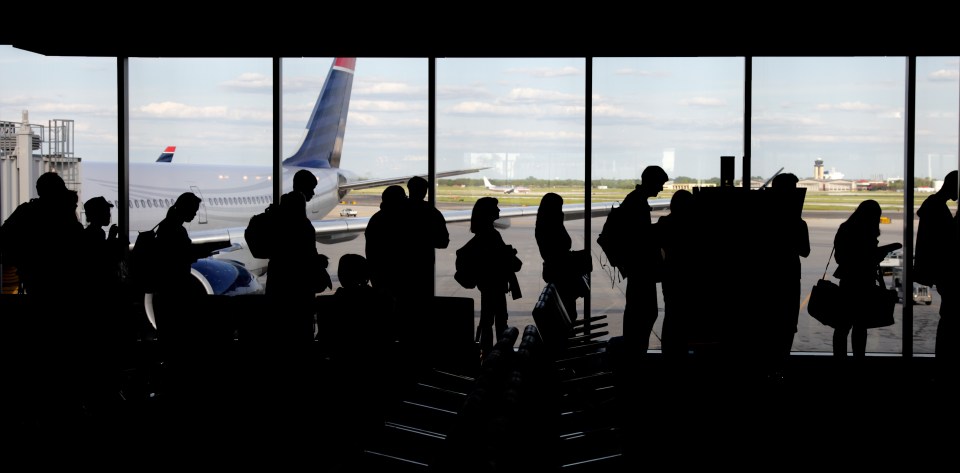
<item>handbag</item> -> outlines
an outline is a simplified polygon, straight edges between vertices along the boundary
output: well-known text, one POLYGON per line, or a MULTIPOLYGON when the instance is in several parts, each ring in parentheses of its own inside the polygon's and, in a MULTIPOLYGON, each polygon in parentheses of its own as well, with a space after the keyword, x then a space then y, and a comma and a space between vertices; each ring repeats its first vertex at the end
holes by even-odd
POLYGON ((887 288, 878 267, 877 277, 878 279, 878 285, 874 286, 867 312, 863 314, 863 318, 862 322, 865 328, 876 328, 889 326, 895 324, 894 315, 896 305, 899 300, 899 295, 897 290, 887 288))
POLYGON ((826 279, 826 274, 835 249, 832 249, 823 275, 812 288, 809 300, 807 304, 807 312, 816 320, 826 326, 833 327, 839 320, 842 313, 841 308, 841 298, 840 287, 832 281, 826 279))

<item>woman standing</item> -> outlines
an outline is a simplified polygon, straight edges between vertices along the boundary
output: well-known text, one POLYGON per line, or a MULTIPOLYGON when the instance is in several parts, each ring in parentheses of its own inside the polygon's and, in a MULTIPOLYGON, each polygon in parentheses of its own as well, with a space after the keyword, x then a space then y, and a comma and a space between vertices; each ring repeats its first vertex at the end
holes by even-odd
POLYGON ((863 308, 872 306, 869 302, 876 297, 875 288, 878 282, 879 264, 887 253, 901 247, 900 243, 879 246, 881 207, 876 200, 864 200, 848 219, 840 225, 834 241, 834 253, 838 266, 833 276, 841 280, 839 284, 844 296, 843 313, 847 315, 846 319, 836 324, 833 339, 833 352, 835 357, 847 357, 847 336, 852 332, 852 350, 854 358, 864 358, 867 336, 865 322, 867 315, 863 308))
POLYGON ((544 282, 554 284, 566 311, 572 322, 578 317, 576 302, 579 297, 583 297, 589 289, 583 277, 589 272, 585 266, 589 264, 588 255, 583 251, 571 252, 572 240, 564 225, 563 199, 560 195, 551 192, 544 195, 539 205, 535 227, 535 237, 543 263, 542 275, 544 282))
POLYGON ((506 245, 493 223, 499 218, 498 199, 490 197, 482 197, 473 206, 470 231, 475 235, 457 253, 457 266, 461 276, 457 279, 468 288, 474 285, 480 292, 480 318, 476 337, 480 344, 481 352, 484 356, 492 350, 494 343, 493 329, 495 325, 497 341, 507 328, 507 307, 506 292, 512 292, 513 299, 518 299, 521 295, 515 273, 521 269, 522 263, 516 255, 517 251, 510 245, 506 245), (462 274, 470 274, 465 279, 462 274))

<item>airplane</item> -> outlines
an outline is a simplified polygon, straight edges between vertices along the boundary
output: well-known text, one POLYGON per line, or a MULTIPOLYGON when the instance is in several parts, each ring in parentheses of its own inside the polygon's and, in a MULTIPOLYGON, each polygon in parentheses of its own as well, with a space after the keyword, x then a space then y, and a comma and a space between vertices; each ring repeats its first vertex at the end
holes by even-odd
POLYGON ((530 191, 530 189, 526 187, 518 186, 494 186, 485 175, 483 178, 484 185, 487 190, 503 192, 504 194, 517 193, 526 193, 530 191))
POLYGON ((177 146, 167 146, 157 159, 156 162, 168 162, 166 163, 172 162, 173 157, 177 146))

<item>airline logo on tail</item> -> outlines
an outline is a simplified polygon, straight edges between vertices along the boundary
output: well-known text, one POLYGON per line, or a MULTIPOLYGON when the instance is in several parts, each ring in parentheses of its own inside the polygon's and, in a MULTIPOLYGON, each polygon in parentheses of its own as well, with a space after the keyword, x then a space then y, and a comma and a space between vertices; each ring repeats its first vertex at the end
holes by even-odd
POLYGON ((156 162, 164 162, 168 163, 173 161, 172 160, 177 146, 167 146, 157 159, 156 162))
POLYGON ((295 153, 283 161, 283 166, 294 166, 312 168, 339 168, 343 141, 355 68, 356 58, 336 58, 326 78, 318 100, 307 122, 302 139, 295 153))

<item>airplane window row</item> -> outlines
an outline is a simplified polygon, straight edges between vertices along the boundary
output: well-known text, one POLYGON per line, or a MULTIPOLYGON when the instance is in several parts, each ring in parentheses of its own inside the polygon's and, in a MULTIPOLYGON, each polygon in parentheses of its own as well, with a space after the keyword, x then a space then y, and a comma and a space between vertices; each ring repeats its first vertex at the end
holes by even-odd
MULTIPOLYGON (((254 196, 252 197, 211 197, 206 201, 208 205, 218 206, 257 204, 268 204, 272 202, 272 196, 254 196)), ((173 205, 174 201, 171 199, 131 199, 129 206, 131 208, 167 208, 173 205)), ((120 201, 114 200, 114 205, 118 206, 120 201)))
POLYGON ((244 197, 210 197, 206 199, 209 204, 215 206, 241 205, 254 204, 268 204, 272 202, 272 197, 270 196, 260 195, 262 196, 244 197))

